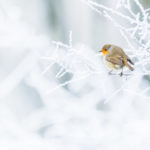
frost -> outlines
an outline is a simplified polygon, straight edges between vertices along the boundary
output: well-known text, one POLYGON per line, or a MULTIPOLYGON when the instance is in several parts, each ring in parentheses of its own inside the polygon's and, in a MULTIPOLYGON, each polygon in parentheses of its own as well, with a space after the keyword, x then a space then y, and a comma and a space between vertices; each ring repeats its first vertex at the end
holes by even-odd
MULTIPOLYGON (((123 49, 130 54, 131 59, 135 60, 135 71, 130 73, 128 72, 125 73, 122 81, 122 85, 116 90, 106 98, 105 103, 117 96, 119 92, 123 91, 127 93, 131 92, 130 93, 134 95, 140 95, 135 93, 134 88, 128 88, 135 77, 140 81, 144 75, 150 75, 149 68, 145 66, 147 66, 150 61, 150 44, 149 40, 150 34, 149 9, 145 10, 138 0, 134 0, 133 2, 137 7, 138 11, 136 13, 132 8, 131 1, 127 0, 121 0, 117 2, 116 8, 110 8, 94 1, 89 0, 85 0, 84 3, 89 6, 92 10, 98 14, 103 16, 110 20, 117 28, 120 32, 120 33, 127 43, 127 47, 123 49), (125 12, 118 11, 120 9, 124 10, 125 12)), ((44 59, 52 60, 50 66, 57 64, 61 67, 56 74, 56 79, 62 78, 66 73, 70 73, 73 77, 67 81, 64 81, 52 89, 47 92, 48 94, 57 89, 64 86, 72 83, 73 82, 79 82, 84 79, 95 74, 100 78, 103 76, 107 76, 101 66, 100 68, 100 63, 101 56, 95 53, 92 53, 90 49, 86 46, 80 46, 80 48, 74 48, 72 45, 72 32, 70 32, 68 45, 61 42, 53 42, 56 46, 55 50, 53 54, 50 58, 45 56, 44 59)), ((145 96, 143 91, 140 96, 144 98, 150 98, 145 96)), ((47 69, 45 69, 44 72, 45 73, 47 69)), ((146 89, 141 89, 144 90, 146 89)))
MULTIPOLYGON (((139 12, 135 12, 132 9, 131 1, 130 0, 119 0, 116 6, 117 9, 113 9, 100 4, 95 2, 96 1, 94 1, 88 0, 83 2, 88 5, 92 10, 96 12, 100 15, 102 15, 111 21, 117 28, 120 32, 122 36, 126 41, 128 45, 128 49, 125 50, 131 53, 132 53, 132 58, 136 58, 138 60, 135 64, 135 68, 136 70, 132 75, 131 79, 127 81, 108 98, 107 98, 106 102, 109 100, 120 91, 124 89, 126 85, 132 81, 132 78, 136 78, 136 76, 139 76, 150 75, 149 72, 150 74, 148 67, 145 66, 145 64, 149 66, 150 57, 150 44, 149 40, 150 34, 149 9, 145 10, 138 0, 136 0, 132 1, 138 8, 139 12), (122 13, 118 10, 119 8, 126 10, 126 14, 122 13), (142 67, 142 69, 138 68, 142 67)), ((139 95, 131 89, 129 91, 126 87, 125 91, 130 93, 139 95)), ((142 94, 140 94, 140 97, 149 99, 149 97, 147 97, 142 94)), ((144 91, 146 90, 145 88, 144 91)))
POLYGON ((82 45, 77 48, 72 47, 72 32, 70 32, 69 37, 69 44, 65 44, 61 42, 57 42, 55 41, 51 42, 55 45, 55 49, 53 53, 50 57, 45 57, 47 56, 42 57, 43 60, 46 60, 50 62, 50 64, 43 72, 44 75, 50 68, 51 67, 56 64, 60 66, 60 68, 57 72, 55 76, 58 80, 64 76, 68 73, 72 75, 73 76, 71 80, 65 81, 57 86, 51 90, 50 90, 46 93, 50 93, 55 90, 70 83, 79 81, 84 79, 94 74, 103 74, 103 72, 100 66, 99 65, 99 61, 98 59, 99 55, 98 53, 96 54, 86 46, 82 45))
MULTIPOLYGON (((98 19, 99 15, 108 19, 112 26, 116 27, 126 44, 123 48, 133 61, 135 70, 132 72, 124 68, 124 76, 120 77, 117 72, 112 75, 108 75, 108 71, 104 65, 102 57, 98 51, 101 49, 102 45, 97 49, 91 48, 88 44, 84 44, 82 41, 75 43, 74 36, 75 32, 65 33, 69 40, 63 41, 51 41, 46 29, 44 36, 39 33, 44 31, 40 28, 42 22, 39 16, 35 17, 39 10, 32 13, 33 7, 35 3, 40 5, 43 1, 36 2, 32 1, 28 4, 28 1, 17 2, 17 6, 12 8, 14 5, 14 0, 3 1, 7 9, 4 9, 9 18, 3 17, 3 8, 0 12, 1 25, 0 26, 1 66, 1 73, 0 96, 1 103, 0 108, 0 142, 2 149, 7 150, 33 149, 40 150, 61 150, 65 149, 76 150, 107 150, 116 149, 131 150, 135 149, 140 150, 150 148, 149 140, 150 136, 150 108, 150 44, 149 40, 150 9, 144 9, 142 5, 136 0, 117 0, 116 6, 109 7, 99 2, 88 0, 82 0, 83 3, 79 3, 75 6, 83 5, 88 11, 88 18, 93 17, 90 13, 94 14, 98 19), (33 28, 24 24, 24 20, 20 18, 23 14, 27 17, 32 16, 28 21, 33 23, 33 28), (39 28, 33 32, 33 31, 39 23, 39 28), (27 8, 32 9, 29 12, 27 8), (37 18, 37 22, 33 21, 37 18), (23 11, 24 6, 26 11, 23 11)), ((62 2, 48 1, 53 3, 60 13, 62 20, 68 20, 63 15, 63 11, 58 5, 62 3, 62 7, 69 3, 73 4, 77 1, 64 1, 62 2)), ((69 4, 69 18, 71 13, 76 15, 77 9, 72 12, 72 5, 69 4)), ((93 18, 89 21, 95 21, 93 18)), ((87 10, 84 10, 85 15, 87 10)), ((67 16, 67 9, 65 13, 67 16)))

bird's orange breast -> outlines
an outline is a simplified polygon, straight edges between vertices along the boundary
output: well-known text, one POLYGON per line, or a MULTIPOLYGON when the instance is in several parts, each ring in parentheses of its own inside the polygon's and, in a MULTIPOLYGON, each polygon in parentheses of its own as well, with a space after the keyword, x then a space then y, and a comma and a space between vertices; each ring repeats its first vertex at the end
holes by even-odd
POLYGON ((102 49, 103 56, 104 56, 109 53, 109 51, 104 49, 102 49))

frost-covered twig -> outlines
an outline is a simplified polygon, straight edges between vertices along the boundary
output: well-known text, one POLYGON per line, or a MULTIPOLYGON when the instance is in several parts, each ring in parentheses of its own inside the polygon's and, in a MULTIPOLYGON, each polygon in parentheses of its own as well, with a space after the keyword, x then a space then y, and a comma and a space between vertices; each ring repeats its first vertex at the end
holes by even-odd
MULTIPOLYGON (((135 70, 134 72, 124 73, 124 77, 129 77, 127 81, 122 84, 119 88, 112 93, 107 98, 105 102, 106 103, 112 99, 121 91, 124 90, 124 87, 127 87, 126 90, 130 90, 127 86, 134 78, 140 78, 145 75, 150 75, 150 72, 146 66, 146 64, 150 61, 149 56, 149 51, 150 43, 147 37, 150 31, 149 24, 147 20, 148 14, 148 10, 144 10, 144 9, 138 0, 133 1, 139 9, 139 12, 134 12, 130 1, 128 0, 122 1, 117 5, 117 9, 110 8, 91 0, 84 0, 84 3, 88 5, 92 10, 96 12, 100 15, 102 15, 110 20, 117 28, 120 32, 122 37, 124 38, 127 43, 127 52, 131 53, 131 57, 136 59, 135 67, 134 65, 135 70), (125 9, 129 13, 127 14, 123 13, 119 11, 119 8, 125 9), (124 21, 122 22, 116 18, 120 18, 124 21), (140 15, 141 12, 142 18, 140 15)), ((100 75, 100 79, 104 77, 108 78, 112 76, 107 75, 100 66, 97 59, 100 55, 91 52, 87 46, 75 47, 72 44, 72 31, 70 31, 69 36, 68 44, 58 41, 52 41, 55 46, 55 50, 53 51, 51 56, 45 56, 41 58, 44 60, 50 62, 50 63, 43 72, 43 76, 52 66, 57 65, 57 70, 55 76, 59 84, 51 89, 47 90, 47 94, 52 92, 59 88, 67 85, 73 83, 78 82, 85 79, 90 76, 96 75, 100 75), (70 78, 66 78, 69 73, 71 76, 70 78), (63 81, 61 80, 63 77, 63 81)), ((140 95, 144 94, 144 92, 140 95)), ((115 75, 119 74, 112 74, 115 75)))
POLYGON ((66 44, 59 41, 53 41, 53 43, 56 47, 54 51, 51 56, 44 56, 40 58, 42 59, 49 62, 50 63, 42 73, 43 75, 47 73, 52 66, 57 65, 59 69, 55 75, 56 79, 59 80, 63 77, 68 74, 68 73, 72 75, 72 77, 73 78, 64 80, 64 82, 59 84, 58 86, 53 88, 53 89, 48 90, 47 94, 48 93, 50 93, 55 90, 68 84, 73 83, 73 82, 82 80, 93 74, 102 74, 103 72, 99 65, 97 64, 99 64, 97 56, 98 55, 91 51, 90 51, 88 47, 83 46, 83 45, 77 48, 73 47, 72 44, 72 32, 70 32, 69 37, 69 44, 66 44))
MULTIPOLYGON (((150 45, 148 44, 149 42, 149 40, 145 38, 150 34, 150 30, 149 28, 150 24, 148 20, 149 15, 147 11, 148 10, 145 10, 139 2, 138 0, 134 0, 135 3, 140 10, 141 11, 136 13, 130 8, 132 7, 130 2, 129 0, 125 1, 121 1, 122 3, 118 5, 117 4, 117 8, 121 7, 121 9, 126 9, 131 15, 131 16, 122 13, 118 10, 113 9, 103 5, 91 0, 85 0, 84 3, 88 5, 91 9, 101 15, 102 15, 110 20, 116 27, 120 28, 121 34, 127 34, 128 36, 128 40, 125 36, 125 41, 126 39, 129 45, 129 39, 133 39, 136 44, 138 44, 138 49, 136 47, 136 50, 144 49, 148 51, 149 53, 149 49, 150 45), (128 22, 123 24, 123 22, 116 18, 120 17, 124 22, 128 22), (140 18, 139 13, 142 13, 143 17, 143 19, 140 18), (129 24, 128 25, 128 26, 125 25, 129 24)), ((128 46, 131 46, 131 42, 130 45, 128 46)))
MULTIPOLYGON (((138 0, 133 0, 134 4, 138 7, 139 11, 140 12, 135 12, 132 8, 131 1, 129 0, 120 0, 118 4, 117 5, 117 9, 110 8, 94 1, 90 0, 84 0, 84 3, 88 5, 91 9, 100 15, 104 16, 105 17, 111 21, 117 28, 120 32, 122 36, 126 41, 128 45, 128 46, 132 51, 133 57, 137 58, 137 63, 135 64, 135 68, 136 68, 141 65, 142 69, 137 72, 133 73, 132 72, 132 76, 139 76, 150 75, 150 71, 146 67, 150 60, 148 54, 150 51, 150 44, 149 39, 150 33, 150 29, 149 14, 149 9, 145 10, 138 0), (119 11, 119 8, 126 10, 129 14, 125 14, 125 13, 119 11), (116 18, 120 18, 124 21, 123 22, 118 19, 116 18), (121 23, 125 22, 124 23, 124 24, 121 23)), ((110 95, 105 102, 107 102, 120 92, 124 87, 127 83, 126 83, 116 90, 110 95)), ((126 76, 130 75, 130 73, 129 74, 125 74, 126 76)), ((148 88, 143 91, 147 91, 148 88)), ((130 82, 130 81, 131 80, 127 81, 130 82)), ((142 96, 142 94, 139 95, 142 96)))

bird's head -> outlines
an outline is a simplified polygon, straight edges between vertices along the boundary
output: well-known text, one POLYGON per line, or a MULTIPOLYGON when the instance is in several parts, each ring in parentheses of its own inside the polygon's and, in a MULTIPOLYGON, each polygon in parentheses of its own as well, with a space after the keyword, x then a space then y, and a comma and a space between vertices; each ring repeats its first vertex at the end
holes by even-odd
POLYGON ((102 52, 103 54, 104 57, 107 53, 109 53, 111 48, 111 44, 105 44, 99 52, 102 52))

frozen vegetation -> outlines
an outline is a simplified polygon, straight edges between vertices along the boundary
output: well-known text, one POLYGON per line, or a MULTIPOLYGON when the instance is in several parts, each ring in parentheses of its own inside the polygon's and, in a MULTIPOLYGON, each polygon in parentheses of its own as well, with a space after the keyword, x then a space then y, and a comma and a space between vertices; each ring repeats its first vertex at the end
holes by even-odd
MULTIPOLYGON (((103 45, 99 45, 99 49, 95 49, 81 41, 74 42, 75 36, 74 30, 65 32, 66 40, 55 40, 52 35, 58 34, 51 26, 49 27, 46 21, 46 5, 42 0, 35 1, 0 0, 0 18, 1 22, 0 27, 0 107, 0 145, 2 150, 121 150, 133 150, 149 149, 150 145, 150 64, 150 9, 145 7, 137 0, 116 0, 112 7, 99 1, 83 0, 78 0, 77 7, 87 9, 83 12, 91 19, 85 19, 88 27, 88 23, 99 19, 107 19, 108 27, 102 26, 106 32, 99 36, 108 37, 103 34, 108 34, 107 30, 113 30, 112 25, 118 33, 109 34, 110 38, 114 39, 123 40, 125 44, 122 47, 135 63, 135 70, 132 72, 125 70, 125 74, 122 78, 118 75, 108 75, 108 71, 103 64, 102 57, 98 52, 103 45), (95 20, 91 17, 96 17, 95 20)), ((76 1, 71 1, 64 0, 64 8, 73 7, 76 1)), ((57 11, 58 7, 53 0, 48 1, 57 11)), ((82 38, 79 31, 77 39, 82 38)), ((67 20, 62 14, 61 20, 67 20)), ((58 10, 55 17, 60 15, 58 10)), ((76 28, 73 21, 73 28, 76 28)), ((71 10, 69 9, 71 15, 71 10)))

